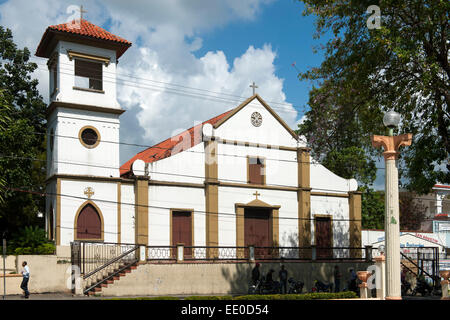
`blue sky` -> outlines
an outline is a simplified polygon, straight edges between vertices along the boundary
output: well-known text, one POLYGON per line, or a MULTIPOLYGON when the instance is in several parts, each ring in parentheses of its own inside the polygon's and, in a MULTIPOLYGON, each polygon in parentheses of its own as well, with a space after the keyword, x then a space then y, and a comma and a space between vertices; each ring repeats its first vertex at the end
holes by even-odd
MULTIPOLYGON (((34 0, 0 0, 0 24, 12 29, 15 42, 21 47, 26 46, 34 52, 47 26, 67 22, 72 13, 68 10, 69 6, 82 4, 87 11, 84 18, 132 42, 133 46, 121 57, 116 76, 124 83, 118 86, 118 99, 122 108, 128 110, 121 117, 121 142, 149 146, 192 126, 197 122, 206 120, 234 107, 253 93, 249 85, 255 80, 258 94, 269 103, 292 128, 296 128, 304 113, 312 83, 297 80, 297 71, 292 65, 295 61, 297 70, 304 71, 311 67, 319 66, 323 59, 323 52, 313 53, 313 47, 326 42, 327 36, 314 41, 314 17, 302 15, 303 3, 291 0, 151 0, 136 0, 129 2, 118 0, 34 0)), ((33 57, 40 67, 34 75, 40 81, 39 89, 44 98, 48 100, 48 72, 45 59, 33 57)), ((121 145, 121 164, 143 148, 121 145)), ((384 183, 381 175, 376 184, 384 183)))
POLYGON ((279 77, 284 79, 283 89, 287 96, 287 100, 295 106, 303 107, 307 105, 309 91, 312 85, 306 81, 300 82, 297 77, 298 72, 292 65, 295 61, 297 69, 303 72, 314 66, 319 66, 323 59, 322 52, 313 53, 313 46, 327 41, 328 37, 325 36, 319 40, 313 40, 314 26, 314 16, 301 16, 304 6, 302 2, 290 0, 277 1, 266 6, 255 21, 243 22, 236 22, 207 34, 203 38, 203 47, 196 54, 201 55, 210 50, 223 50, 229 58, 233 59, 243 53, 249 45, 260 47, 267 43, 271 44, 273 50, 278 54, 275 61, 276 73, 279 77))

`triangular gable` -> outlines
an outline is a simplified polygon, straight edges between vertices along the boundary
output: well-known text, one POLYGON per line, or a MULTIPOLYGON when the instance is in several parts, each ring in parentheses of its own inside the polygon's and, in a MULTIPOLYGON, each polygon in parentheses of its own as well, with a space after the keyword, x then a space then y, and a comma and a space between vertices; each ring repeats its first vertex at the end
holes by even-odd
POLYGON ((270 114, 284 127, 295 140, 298 140, 298 136, 284 121, 258 94, 254 95, 243 102, 224 117, 219 121, 214 124, 214 129, 218 128, 241 110, 255 99, 257 99, 270 114))

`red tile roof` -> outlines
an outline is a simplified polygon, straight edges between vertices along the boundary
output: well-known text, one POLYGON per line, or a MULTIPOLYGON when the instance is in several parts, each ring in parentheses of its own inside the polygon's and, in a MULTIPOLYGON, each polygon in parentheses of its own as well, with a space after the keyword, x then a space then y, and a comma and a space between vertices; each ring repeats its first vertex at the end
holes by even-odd
POLYGON ((202 126, 207 123, 213 125, 230 113, 232 110, 226 112, 193 127, 173 137, 167 139, 137 154, 120 167, 120 176, 124 175, 130 172, 132 163, 138 159, 142 160, 147 163, 155 162, 162 159, 167 158, 173 155, 189 149, 194 146, 202 142, 202 126), (184 137, 190 137, 191 139, 190 144, 182 143, 184 137), (175 145, 177 147, 174 151, 175 145), (184 147, 188 145, 185 149, 184 147))
POLYGON ((105 41, 122 47, 122 49, 118 51, 118 57, 120 57, 132 43, 125 39, 113 34, 98 26, 84 19, 79 20, 75 20, 70 23, 66 23, 49 26, 46 30, 37 49, 36 54, 37 56, 46 57, 46 46, 51 43, 50 39, 54 33, 62 33, 70 36, 88 38, 96 40, 105 41))

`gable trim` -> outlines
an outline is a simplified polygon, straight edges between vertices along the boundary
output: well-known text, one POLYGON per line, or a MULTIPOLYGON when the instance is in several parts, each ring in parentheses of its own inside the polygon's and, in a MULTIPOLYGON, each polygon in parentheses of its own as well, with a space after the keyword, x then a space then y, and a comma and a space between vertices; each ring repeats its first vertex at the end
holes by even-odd
POLYGON ((214 129, 218 128, 242 109, 255 99, 257 99, 266 109, 291 135, 295 140, 298 140, 298 136, 284 121, 258 94, 255 94, 243 102, 223 118, 219 121, 213 125, 214 129))

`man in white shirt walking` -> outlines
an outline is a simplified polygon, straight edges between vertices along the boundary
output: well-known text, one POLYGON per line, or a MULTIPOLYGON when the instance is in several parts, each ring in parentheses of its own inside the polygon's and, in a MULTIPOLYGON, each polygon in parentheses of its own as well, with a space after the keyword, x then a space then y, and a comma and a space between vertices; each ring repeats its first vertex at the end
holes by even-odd
POLYGON ((30 275, 30 271, 26 261, 25 260, 22 264, 23 269, 22 270, 21 272, 23 276, 23 279, 20 287, 24 292, 24 297, 28 299, 29 298, 28 283, 30 275))

